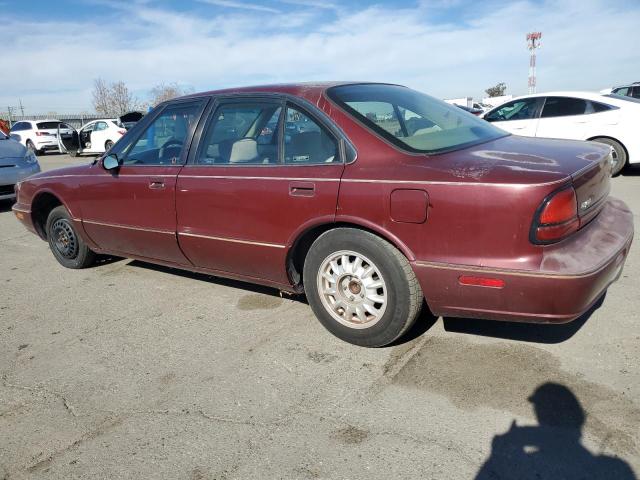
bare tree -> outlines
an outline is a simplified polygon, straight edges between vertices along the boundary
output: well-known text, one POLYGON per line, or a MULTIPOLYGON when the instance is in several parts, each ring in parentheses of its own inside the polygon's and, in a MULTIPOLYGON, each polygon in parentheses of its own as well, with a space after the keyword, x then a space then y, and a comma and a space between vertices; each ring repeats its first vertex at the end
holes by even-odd
POLYGON ((175 83, 166 84, 162 83, 157 85, 152 89, 150 93, 151 101, 151 105, 154 106, 165 101, 181 96, 192 93, 193 89, 186 87, 182 87, 175 83))
POLYGON ((106 116, 120 116, 139 107, 139 103, 129 90, 125 83, 122 81, 115 82, 109 85, 104 80, 99 78, 94 81, 93 98, 93 104, 97 113, 106 116))
POLYGON ((505 83, 502 82, 497 84, 496 85, 485 90, 486 94, 490 97, 495 97, 502 96, 505 94, 506 88, 507 88, 505 83))
POLYGON ((99 78, 94 80, 94 86, 92 94, 93 98, 93 105, 95 110, 98 114, 106 116, 110 114, 110 91, 109 87, 103 79, 99 78))

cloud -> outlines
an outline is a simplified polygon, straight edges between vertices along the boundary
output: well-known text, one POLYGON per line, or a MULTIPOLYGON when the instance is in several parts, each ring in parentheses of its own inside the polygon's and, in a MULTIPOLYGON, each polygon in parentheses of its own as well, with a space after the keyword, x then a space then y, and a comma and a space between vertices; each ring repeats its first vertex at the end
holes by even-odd
POLYGON ((279 12, 279 10, 261 5, 257 4, 240 2, 239 1, 223 0, 197 0, 200 2, 216 6, 258 11, 277 13, 279 12))
POLYGON ((90 109, 92 79, 123 80, 142 98, 155 84, 176 82, 193 87, 197 91, 240 85, 293 81, 340 80, 363 80, 401 83, 440 97, 481 96, 485 88, 506 81, 509 93, 526 94, 528 63, 525 35, 529 31, 543 31, 543 47, 538 53, 538 90, 595 90, 616 84, 636 80, 640 66, 636 49, 640 42, 640 6, 634 2, 595 0, 478 2, 464 8, 459 1, 434 0, 406 7, 375 5, 363 9, 343 8, 336 10, 315 7, 316 0, 288 0, 297 3, 281 13, 233 8, 212 8, 204 4, 179 11, 156 7, 157 3, 109 3, 110 13, 101 17, 89 16, 82 20, 50 21, 29 21, 18 15, 6 17, 0 28, 0 36, 5 39, 2 57, 3 70, 0 111, 22 99, 29 113, 90 109))

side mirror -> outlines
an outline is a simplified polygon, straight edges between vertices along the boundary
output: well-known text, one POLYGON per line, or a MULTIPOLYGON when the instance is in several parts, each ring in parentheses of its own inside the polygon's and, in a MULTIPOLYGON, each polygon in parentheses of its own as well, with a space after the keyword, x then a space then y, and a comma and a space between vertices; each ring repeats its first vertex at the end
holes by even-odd
POLYGON ((111 154, 107 156, 102 160, 103 169, 104 168, 107 170, 115 170, 119 168, 120 167, 120 163, 116 155, 115 154, 111 154))

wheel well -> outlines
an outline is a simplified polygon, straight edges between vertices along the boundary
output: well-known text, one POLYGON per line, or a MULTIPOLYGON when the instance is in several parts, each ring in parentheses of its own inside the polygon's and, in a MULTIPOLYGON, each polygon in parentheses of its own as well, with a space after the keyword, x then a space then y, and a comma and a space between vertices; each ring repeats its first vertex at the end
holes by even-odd
POLYGON ((393 240, 382 235, 380 233, 357 224, 345 222, 339 222, 319 225, 311 228, 300 235, 293 244, 288 254, 286 267, 289 278, 294 286, 301 290, 302 280, 302 274, 306 257, 309 250, 314 241, 321 235, 327 231, 339 228, 353 228, 369 232, 389 242, 402 252, 402 249, 393 240))
POLYGON ((623 149, 625 151, 627 164, 628 162, 629 164, 629 154, 628 150, 624 144, 619 140, 616 138, 610 136, 604 135, 597 135, 586 140, 589 141, 593 141, 601 138, 606 139, 608 139, 617 142, 623 149))
POLYGON ((32 202, 32 213, 31 213, 34 226, 39 236, 45 240, 47 239, 46 230, 46 222, 50 212, 57 207, 63 205, 61 201, 53 194, 46 192, 38 195, 32 202))

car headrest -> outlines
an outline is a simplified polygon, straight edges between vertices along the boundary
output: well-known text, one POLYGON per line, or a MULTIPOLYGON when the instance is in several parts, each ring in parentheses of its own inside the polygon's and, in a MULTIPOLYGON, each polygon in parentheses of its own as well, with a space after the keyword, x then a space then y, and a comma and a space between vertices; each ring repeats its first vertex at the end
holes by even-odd
POLYGON ((232 143, 229 159, 229 163, 247 163, 253 161, 255 161, 258 156, 257 144, 256 140, 249 138, 243 138, 232 143))

